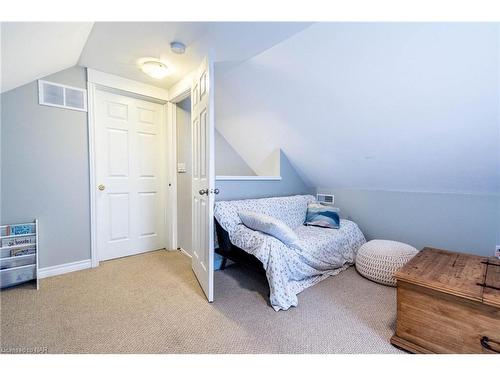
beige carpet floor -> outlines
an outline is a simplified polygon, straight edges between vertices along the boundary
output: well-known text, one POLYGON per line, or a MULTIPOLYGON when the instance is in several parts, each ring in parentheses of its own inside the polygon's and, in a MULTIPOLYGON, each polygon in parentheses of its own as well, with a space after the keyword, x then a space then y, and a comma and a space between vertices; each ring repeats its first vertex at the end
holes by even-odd
POLYGON ((388 343, 395 326, 395 289, 378 285, 359 276, 353 267, 306 290, 299 295, 299 306, 286 311, 276 312, 268 305, 266 281, 264 277, 242 267, 234 265, 215 273, 215 302, 208 304, 191 270, 189 258, 179 252, 158 251, 101 263, 100 267, 41 280, 41 290, 37 291, 29 284, 0 292, 1 340, 2 353, 37 348, 53 353, 395 353, 400 352, 388 343))

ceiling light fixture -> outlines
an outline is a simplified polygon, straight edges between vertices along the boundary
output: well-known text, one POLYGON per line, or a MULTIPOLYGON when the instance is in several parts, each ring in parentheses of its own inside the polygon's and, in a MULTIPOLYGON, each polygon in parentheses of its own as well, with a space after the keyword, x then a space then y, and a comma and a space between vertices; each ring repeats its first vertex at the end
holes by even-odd
POLYGON ((175 41, 174 41, 170 43, 170 47, 172 52, 178 54, 184 54, 185 52, 186 47, 183 43, 175 41))
POLYGON ((161 62, 157 61, 146 61, 142 64, 141 69, 142 71, 153 78, 157 79, 161 79, 165 77, 169 74, 169 70, 167 66, 161 62))

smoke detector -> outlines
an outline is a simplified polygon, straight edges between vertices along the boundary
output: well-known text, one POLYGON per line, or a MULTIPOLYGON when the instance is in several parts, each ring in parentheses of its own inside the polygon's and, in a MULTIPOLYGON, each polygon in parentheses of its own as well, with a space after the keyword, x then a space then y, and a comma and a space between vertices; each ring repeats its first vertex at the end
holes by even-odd
POLYGON ((186 47, 183 43, 175 41, 174 41, 170 43, 170 47, 172 52, 178 54, 184 54, 185 52, 186 47))

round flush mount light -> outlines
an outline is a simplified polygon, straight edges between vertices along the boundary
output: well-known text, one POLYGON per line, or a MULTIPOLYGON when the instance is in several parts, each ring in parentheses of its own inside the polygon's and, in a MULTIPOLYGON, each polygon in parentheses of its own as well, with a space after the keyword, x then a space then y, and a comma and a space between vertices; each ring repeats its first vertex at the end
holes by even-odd
POLYGON ((186 47, 183 43, 175 41, 174 41, 170 43, 170 47, 172 52, 178 54, 184 54, 185 52, 186 47))
POLYGON ((163 63, 159 61, 155 61, 151 60, 150 61, 146 61, 142 63, 141 68, 142 71, 153 78, 157 79, 161 79, 165 77, 169 74, 169 70, 167 66, 163 63))

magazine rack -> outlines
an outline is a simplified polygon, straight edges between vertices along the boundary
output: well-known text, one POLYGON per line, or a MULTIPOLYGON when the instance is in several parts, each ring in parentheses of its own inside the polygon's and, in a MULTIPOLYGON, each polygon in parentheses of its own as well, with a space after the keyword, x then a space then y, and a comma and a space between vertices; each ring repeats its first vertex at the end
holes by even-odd
POLYGON ((0 226, 0 288, 2 289, 24 283, 32 280, 36 280, 36 289, 39 290, 39 281, 38 277, 39 259, 38 220, 34 220, 33 222, 27 223, 3 225, 0 226))

